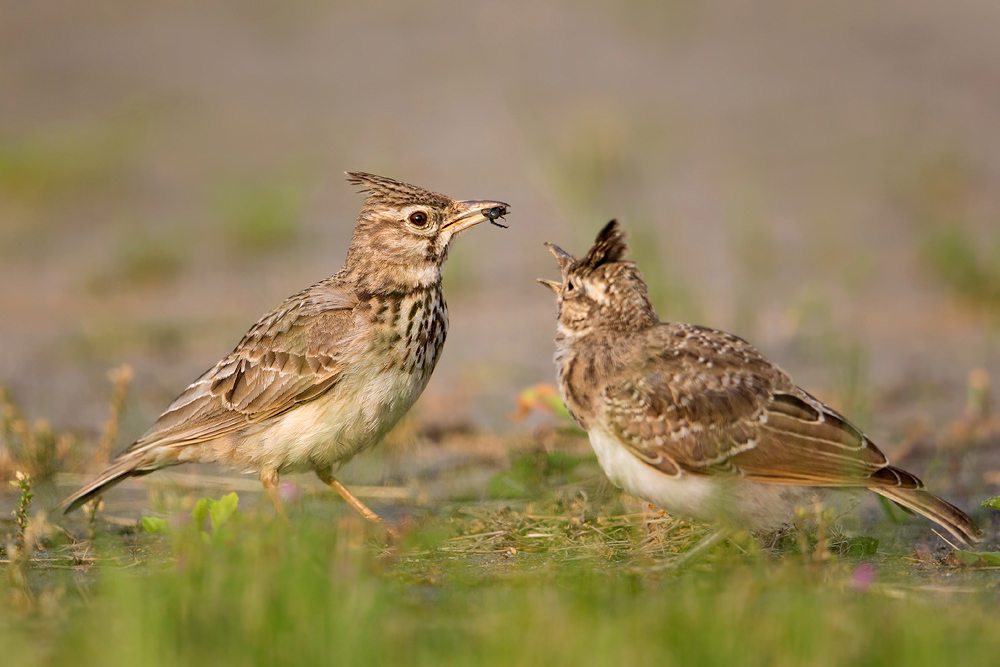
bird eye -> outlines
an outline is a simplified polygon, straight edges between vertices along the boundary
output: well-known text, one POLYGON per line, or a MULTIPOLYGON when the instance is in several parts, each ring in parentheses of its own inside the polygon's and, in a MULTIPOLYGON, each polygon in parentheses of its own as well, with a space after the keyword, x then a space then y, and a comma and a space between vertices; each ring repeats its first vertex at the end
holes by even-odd
POLYGON ((574 291, 576 286, 575 287, 575 283, 571 280, 567 280, 565 288, 565 293, 569 293, 574 291))
POLYGON ((426 226, 428 222, 428 218, 427 214, 422 211, 417 211, 412 213, 411 213, 408 219, 410 223, 416 227, 422 228, 426 226))

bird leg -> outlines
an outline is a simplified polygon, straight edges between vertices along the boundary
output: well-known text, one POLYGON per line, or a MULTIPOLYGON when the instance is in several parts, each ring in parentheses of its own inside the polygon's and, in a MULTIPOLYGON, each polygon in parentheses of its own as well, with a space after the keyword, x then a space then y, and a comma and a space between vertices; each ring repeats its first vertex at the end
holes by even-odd
POLYGON ((316 474, 323 483, 331 487, 340 494, 343 499, 357 511, 367 520, 372 523, 385 526, 385 522, 373 511, 355 496, 341 483, 333 477, 331 468, 316 469, 316 474))
POLYGON ((279 479, 278 470, 270 469, 263 469, 260 473, 260 480, 266 492, 280 517, 287 523, 288 517, 284 507, 284 503, 279 496, 277 491, 279 479))

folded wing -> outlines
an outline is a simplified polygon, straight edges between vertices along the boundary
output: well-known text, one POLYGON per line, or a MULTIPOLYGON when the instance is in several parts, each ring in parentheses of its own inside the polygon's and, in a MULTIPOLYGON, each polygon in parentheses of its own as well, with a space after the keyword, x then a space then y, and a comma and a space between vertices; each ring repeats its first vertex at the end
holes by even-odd
POLYGON ((669 474, 734 475, 765 483, 824 486, 864 486, 887 465, 886 459, 864 434, 831 408, 795 386, 785 373, 765 359, 747 342, 725 333, 688 325, 665 325, 654 330, 657 340, 650 341, 649 349, 658 351, 645 357, 629 377, 605 390, 605 414, 621 439, 636 455, 669 474))
POLYGON ((165 411, 143 437, 129 448, 129 452, 153 446, 195 444, 223 436, 249 425, 267 420, 323 394, 335 384, 341 375, 344 352, 357 335, 355 319, 351 311, 359 303, 353 294, 322 283, 289 299, 265 317, 250 330, 233 352, 191 384, 165 411))
POLYGON ((605 388, 603 406, 606 421, 620 441, 641 460, 667 474, 677 476, 684 474, 738 477, 760 483, 828 487, 864 486, 934 521, 965 542, 974 542, 982 532, 961 510, 923 490, 924 484, 914 475, 889 465, 881 451, 842 415, 798 387, 780 369, 763 358, 752 346, 730 334, 688 325, 665 324, 653 329, 647 353, 624 379, 605 388))

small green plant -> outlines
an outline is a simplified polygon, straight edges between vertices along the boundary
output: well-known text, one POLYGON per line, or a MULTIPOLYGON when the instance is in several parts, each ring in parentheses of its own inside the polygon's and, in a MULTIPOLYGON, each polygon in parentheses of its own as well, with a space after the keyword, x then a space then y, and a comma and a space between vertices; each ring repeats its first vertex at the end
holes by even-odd
POLYGON ((489 497, 499 499, 534 498, 542 496, 545 490, 592 479, 595 471, 588 466, 584 466, 581 473, 576 470, 581 464, 593 461, 594 455, 578 455, 560 452, 547 452, 543 450, 536 450, 513 459, 510 470, 499 473, 492 478, 487 487, 489 497))
POLYGON ((32 477, 18 470, 15 480, 9 483, 19 489, 20 496, 18 504, 16 508, 13 512, 17 529, 15 540, 16 547, 20 552, 25 546, 25 537, 28 525, 30 508, 32 500, 34 496, 32 489, 32 477))
POLYGON ((1000 552, 974 552, 957 549, 952 552, 951 556, 956 564, 975 567, 1000 567, 1000 552))
MULTIPOLYGON (((202 540, 209 543, 218 537, 222 528, 228 523, 235 513, 238 505, 238 495, 233 492, 217 500, 209 498, 202 498, 196 502, 190 514, 190 527, 199 534, 202 540), (210 520, 211 534, 204 528, 206 519, 210 520)), ((142 526, 144 531, 151 534, 172 534, 174 531, 167 520, 159 517, 142 516, 142 526)))
POLYGON ((149 516, 142 516, 141 523, 144 531, 150 534, 168 534, 171 530, 169 523, 166 518, 149 516))

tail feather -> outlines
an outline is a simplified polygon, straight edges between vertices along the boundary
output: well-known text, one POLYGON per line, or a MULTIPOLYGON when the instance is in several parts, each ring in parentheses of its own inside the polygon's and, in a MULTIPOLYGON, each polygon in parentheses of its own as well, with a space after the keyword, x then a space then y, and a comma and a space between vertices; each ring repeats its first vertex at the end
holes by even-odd
POLYGON ((981 529, 961 510, 942 499, 922 489, 914 488, 874 486, 872 490, 907 509, 919 514, 936 523, 967 545, 971 545, 979 541, 982 534, 981 529))
POLYGON ((64 513, 68 514, 99 495, 128 478, 142 473, 136 470, 136 461, 126 459, 115 462, 97 477, 70 496, 65 499, 56 506, 55 510, 64 509, 64 513))

